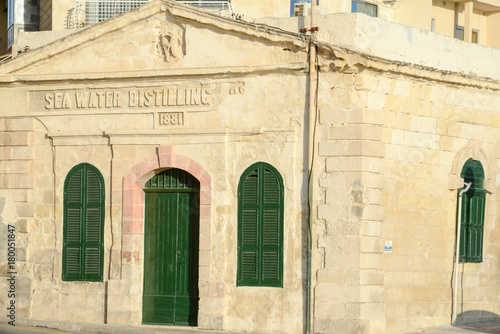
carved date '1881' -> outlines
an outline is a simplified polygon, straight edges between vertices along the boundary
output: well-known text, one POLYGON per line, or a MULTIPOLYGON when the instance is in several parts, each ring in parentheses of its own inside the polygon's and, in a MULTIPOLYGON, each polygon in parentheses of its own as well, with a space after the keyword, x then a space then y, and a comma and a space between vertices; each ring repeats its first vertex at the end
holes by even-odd
POLYGON ((159 113, 159 125, 167 126, 184 125, 184 120, 183 113, 181 112, 175 112, 171 113, 159 113))

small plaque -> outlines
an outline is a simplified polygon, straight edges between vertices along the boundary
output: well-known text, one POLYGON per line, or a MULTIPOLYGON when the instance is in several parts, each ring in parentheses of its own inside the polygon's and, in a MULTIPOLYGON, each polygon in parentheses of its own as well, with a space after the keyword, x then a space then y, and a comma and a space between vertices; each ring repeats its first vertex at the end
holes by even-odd
POLYGON ((158 113, 158 121, 160 126, 183 126, 184 124, 184 114, 181 112, 170 112, 166 113, 158 113))
POLYGON ((388 253, 392 253, 392 241, 386 241, 385 244, 385 252, 388 253))

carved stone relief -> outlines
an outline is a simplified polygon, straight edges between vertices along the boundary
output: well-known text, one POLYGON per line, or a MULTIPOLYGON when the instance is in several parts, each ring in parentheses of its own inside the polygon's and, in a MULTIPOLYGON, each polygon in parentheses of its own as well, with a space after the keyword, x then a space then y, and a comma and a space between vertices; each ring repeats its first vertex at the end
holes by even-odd
POLYGON ((184 48, 184 28, 177 25, 171 24, 163 24, 154 28, 155 54, 156 59, 162 62, 169 63, 175 62, 183 58, 185 53, 184 48))

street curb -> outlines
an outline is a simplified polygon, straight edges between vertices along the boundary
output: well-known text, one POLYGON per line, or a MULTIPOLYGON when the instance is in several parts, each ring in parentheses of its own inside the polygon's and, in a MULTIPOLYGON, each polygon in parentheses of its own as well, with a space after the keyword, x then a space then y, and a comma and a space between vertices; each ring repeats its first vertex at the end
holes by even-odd
MULTIPOLYGON (((164 326, 142 325, 119 326, 104 324, 82 323, 65 322, 28 319, 24 319, 23 321, 19 321, 19 325, 24 326, 28 326, 40 328, 47 328, 73 332, 99 334, 137 334, 141 333, 154 334, 189 334, 193 333, 204 334, 239 334, 239 333, 211 330, 198 329, 197 327, 184 327, 164 326)), ((247 333, 250 334, 257 334, 255 333, 247 333)))

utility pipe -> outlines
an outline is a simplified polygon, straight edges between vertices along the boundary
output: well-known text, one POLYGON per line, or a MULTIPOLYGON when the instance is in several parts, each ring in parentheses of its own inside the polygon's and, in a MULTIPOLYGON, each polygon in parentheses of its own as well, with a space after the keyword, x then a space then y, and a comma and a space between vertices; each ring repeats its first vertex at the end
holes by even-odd
POLYGON ((312 274, 311 270, 312 244, 312 220, 313 196, 314 188, 312 176, 313 172, 314 152, 315 145, 314 140, 316 116, 316 104, 317 82, 316 57, 315 35, 318 29, 316 25, 316 0, 311 0, 311 7, 310 36, 309 59, 309 100, 308 123, 308 214, 307 249, 307 272, 306 295, 306 334, 309 334, 311 329, 311 297, 312 293, 311 278, 312 274))
POLYGON ((458 274, 459 256, 460 242, 461 224, 462 202, 462 197, 464 193, 468 191, 472 184, 472 182, 463 184, 466 187, 459 192, 458 215, 456 244, 455 267, 455 285, 453 305, 452 321, 452 325, 456 325, 457 313, 457 303, 458 281, 458 274))

